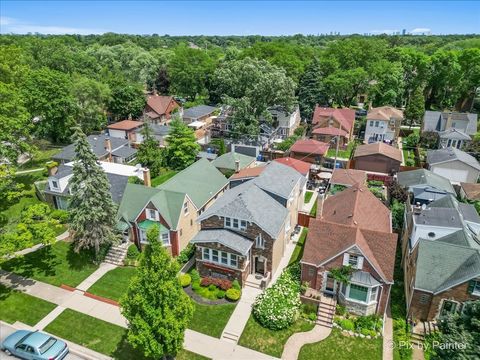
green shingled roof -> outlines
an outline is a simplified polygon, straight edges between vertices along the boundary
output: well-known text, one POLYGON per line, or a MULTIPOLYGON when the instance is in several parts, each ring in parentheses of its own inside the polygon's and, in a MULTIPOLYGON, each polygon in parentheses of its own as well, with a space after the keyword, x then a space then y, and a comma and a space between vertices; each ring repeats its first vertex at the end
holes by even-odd
POLYGON ((159 226, 159 231, 160 233, 164 232, 168 230, 164 225, 156 221, 149 220, 145 220, 139 223, 138 222, 138 227, 143 230, 146 231, 152 227, 153 226, 159 226))
POLYGON ((236 170, 235 165, 236 160, 239 160, 240 170, 248 166, 255 161, 256 158, 245 155, 234 152, 230 152, 222 155, 213 161, 212 163, 216 168, 223 169, 236 170))
POLYGON ((476 277, 480 276, 480 252, 478 248, 473 248, 466 246, 453 245, 452 243, 464 243, 463 234, 457 233, 453 236, 449 236, 446 242, 441 241, 441 239, 433 241, 421 239, 419 242, 418 256, 415 280, 415 288, 430 291, 433 293, 439 293, 451 287, 468 281, 476 277), (452 237, 458 237, 456 240, 452 237))
POLYGON ((202 208, 209 200, 228 184, 228 180, 218 170, 212 163, 205 159, 200 159, 188 167, 177 174, 166 182, 156 188, 176 192, 186 193, 190 198, 198 209, 202 208))

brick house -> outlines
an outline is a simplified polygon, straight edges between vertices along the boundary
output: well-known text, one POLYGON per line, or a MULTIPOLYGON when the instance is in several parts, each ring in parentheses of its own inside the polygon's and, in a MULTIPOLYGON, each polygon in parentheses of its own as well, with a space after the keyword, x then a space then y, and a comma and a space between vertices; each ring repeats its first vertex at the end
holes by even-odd
POLYGON ((172 112, 177 109, 181 108, 179 103, 171 96, 163 96, 155 94, 148 96, 146 105, 143 112, 144 116, 144 120, 154 124, 167 125, 170 121, 172 112))
POLYGON ((317 105, 314 112, 312 120, 312 138, 321 142, 330 143, 331 140, 337 136, 339 136, 340 142, 340 146, 343 146, 352 140, 355 120, 355 111, 347 108, 341 109, 321 107, 317 105))
POLYGON ((407 313, 410 319, 426 321, 431 321, 445 314, 460 311, 465 302, 476 300, 480 299, 480 245, 478 241, 478 235, 480 231, 480 218, 475 209, 472 205, 458 202, 454 195, 449 195, 422 207, 418 206, 407 206, 402 239, 402 254, 405 283, 405 292, 407 304, 407 313))
POLYGON ((148 185, 127 184, 117 215, 117 226, 127 239, 133 242, 140 248, 147 243, 146 234, 150 226, 157 225, 160 229, 160 239, 174 257, 188 245, 190 241, 200 228, 197 222, 197 217, 212 205, 228 186, 228 181, 208 160, 200 159, 164 183, 154 189, 148 185))
POLYGON ((311 221, 303 256, 300 262, 302 272, 301 276, 302 282, 307 282, 309 287, 323 294, 335 295, 338 289, 339 297, 338 301, 347 307, 348 311, 360 315, 378 314, 383 315, 386 309, 393 279, 397 234, 392 233, 390 211, 364 185, 356 184, 341 192, 327 198, 324 202, 323 208, 317 218, 311 221), (354 270, 349 284, 341 284, 329 275, 329 269, 350 265, 354 270))
POLYGON ((236 279, 243 285, 255 276, 261 277, 264 284, 268 283, 283 257, 286 245, 290 240, 290 236, 297 222, 298 210, 303 200, 303 195, 306 182, 304 177, 294 169, 279 163, 272 162, 267 165, 260 175, 229 190, 209 209, 198 218, 201 223, 201 231, 192 239, 192 243, 196 244, 196 266, 201 275, 232 279, 236 279))

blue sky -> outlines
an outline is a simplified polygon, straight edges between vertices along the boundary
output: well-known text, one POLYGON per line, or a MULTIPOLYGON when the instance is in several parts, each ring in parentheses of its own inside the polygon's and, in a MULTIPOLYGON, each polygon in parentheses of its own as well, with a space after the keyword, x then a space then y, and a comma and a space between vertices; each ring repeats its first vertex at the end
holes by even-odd
POLYGON ((372 1, 368 2, 352 1, 160 1, 22 1, 1 0, 0 5, 0 33, 24 33, 33 32, 57 34, 68 33, 77 33, 84 34, 110 32, 138 34, 201 35, 246 35, 251 34, 270 35, 313 34, 336 32, 343 34, 358 33, 387 33, 404 30, 415 33, 430 32, 434 34, 451 34, 480 33, 480 1, 372 1))

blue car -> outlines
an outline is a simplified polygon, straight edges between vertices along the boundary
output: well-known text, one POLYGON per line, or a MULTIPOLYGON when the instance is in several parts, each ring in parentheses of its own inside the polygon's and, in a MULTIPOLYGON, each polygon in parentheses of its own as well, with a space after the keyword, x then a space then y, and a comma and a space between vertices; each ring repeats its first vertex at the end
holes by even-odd
POLYGON ((69 351, 66 343, 51 336, 37 331, 18 330, 7 337, 2 344, 2 350, 6 352, 9 355, 13 355, 22 359, 33 360, 60 360, 66 357, 69 351))

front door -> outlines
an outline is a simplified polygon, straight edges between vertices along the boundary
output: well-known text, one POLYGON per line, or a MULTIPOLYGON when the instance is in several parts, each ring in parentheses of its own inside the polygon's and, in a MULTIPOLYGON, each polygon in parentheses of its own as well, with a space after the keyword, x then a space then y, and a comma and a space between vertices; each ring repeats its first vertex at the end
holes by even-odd
POLYGON ((444 299, 442 306, 440 314, 442 316, 455 313, 457 309, 458 303, 453 301, 445 300, 444 299))
POLYGON ((265 274, 265 261, 262 257, 262 259, 259 257, 255 257, 255 273, 263 275, 265 274))
POLYGON ((337 284, 335 279, 329 274, 327 274, 325 281, 324 291, 330 293, 335 293, 336 291, 337 284))

